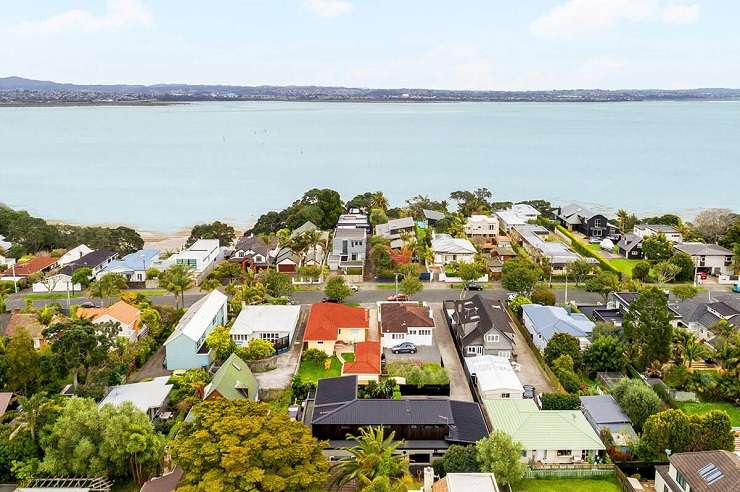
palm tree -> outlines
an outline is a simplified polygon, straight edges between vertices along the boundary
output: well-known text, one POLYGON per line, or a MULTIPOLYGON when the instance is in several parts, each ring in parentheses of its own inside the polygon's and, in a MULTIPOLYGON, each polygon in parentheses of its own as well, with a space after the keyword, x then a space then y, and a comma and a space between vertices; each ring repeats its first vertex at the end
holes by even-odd
POLYGON ((305 233, 305 237, 308 247, 313 250, 313 259, 315 263, 316 261, 317 248, 322 239, 321 234, 318 230, 312 230, 305 233))
POLYGON ((53 320, 57 313, 57 310, 48 305, 36 312, 36 318, 39 323, 45 327, 48 327, 53 320))
POLYGON ((381 191, 373 193, 371 201, 371 207, 374 208, 382 209, 383 211, 387 211, 389 207, 389 203, 387 199, 381 191))
POLYGON ((620 208, 617 212, 617 218, 619 223, 620 229, 620 231, 624 234, 626 231, 627 221, 629 220, 629 216, 628 212, 624 209, 620 208))
POLYGON ((383 427, 369 427, 361 430, 359 436, 347 435, 348 440, 355 440, 358 444, 348 449, 353 459, 341 462, 333 467, 335 474, 332 484, 338 490, 353 480, 359 483, 362 489, 381 477, 386 477, 392 486, 399 484, 407 484, 410 480, 408 457, 398 453, 397 448, 404 443, 394 441, 395 432, 391 432, 386 439, 383 427))
POLYGON ((161 287, 175 295, 176 307, 184 307, 184 292, 195 285, 194 275, 191 267, 183 264, 175 264, 170 267, 161 274, 159 282, 161 287), (179 306, 177 296, 181 296, 179 306))
POLYGON ((47 398, 45 392, 39 392, 30 397, 18 396, 19 409, 17 419, 21 424, 29 429, 33 441, 35 442, 38 422, 41 413, 52 405, 53 401, 47 398))
POLYGON ((699 342, 695 337, 691 337, 693 338, 687 341, 683 347, 683 353, 685 361, 690 369, 691 368, 693 361, 700 359, 706 354, 706 349, 702 342, 699 342))
POLYGON ((736 374, 740 365, 740 348, 737 346, 724 341, 722 341, 716 350, 714 357, 719 363, 722 368, 729 374, 736 374))

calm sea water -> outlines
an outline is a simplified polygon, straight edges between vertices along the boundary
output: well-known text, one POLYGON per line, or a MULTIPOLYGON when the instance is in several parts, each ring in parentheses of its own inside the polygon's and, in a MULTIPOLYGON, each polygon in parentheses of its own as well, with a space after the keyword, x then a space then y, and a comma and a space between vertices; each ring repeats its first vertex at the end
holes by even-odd
POLYGON ((267 209, 282 208, 310 187, 330 187, 340 191, 345 199, 368 190, 384 190, 394 205, 417 193, 443 199, 450 191, 486 186, 501 200, 543 198, 558 202, 571 200, 646 213, 676 211, 689 215, 704 207, 740 208, 740 102, 590 103, 479 103, 385 104, 257 102, 253 103, 210 103, 149 107, 0 108, 0 202, 46 217, 80 223, 128 223, 146 230, 170 231, 199 222, 223 219, 246 225, 267 209))

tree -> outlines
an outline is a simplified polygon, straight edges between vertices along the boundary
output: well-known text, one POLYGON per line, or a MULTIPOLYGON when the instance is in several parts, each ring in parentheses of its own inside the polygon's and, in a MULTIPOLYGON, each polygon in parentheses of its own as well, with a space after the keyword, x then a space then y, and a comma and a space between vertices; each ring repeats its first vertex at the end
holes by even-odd
POLYGON ((43 331, 43 335, 50 343, 52 351, 60 355, 66 368, 72 372, 75 393, 79 385, 78 376, 82 370, 86 378, 89 368, 98 364, 106 359, 110 349, 113 345, 119 329, 118 323, 109 323, 93 324, 89 319, 79 319, 55 323, 43 331))
POLYGON ((441 212, 446 214, 448 212, 447 207, 448 205, 446 201, 435 201, 424 195, 417 195, 406 201, 407 207, 413 216, 417 218, 423 217, 423 210, 432 210, 441 212))
POLYGON ((185 244, 186 247, 189 247, 199 239, 218 239, 220 246, 228 246, 232 244, 236 236, 234 228, 227 224, 217 221, 212 222, 214 223, 197 225, 192 228, 191 233, 185 244))
POLYGON ((604 302, 606 302, 610 293, 618 291, 620 287, 619 277, 614 273, 606 271, 601 271, 596 275, 588 279, 585 284, 586 291, 591 292, 595 292, 601 294, 604 299, 604 302))
POLYGON ((87 267, 82 267, 74 270, 74 271, 71 277, 71 282, 73 286, 79 284, 83 289, 88 287, 92 281, 93 275, 92 269, 87 267))
POLYGON ((410 297, 419 292, 423 290, 423 284, 418 278, 414 276, 408 275, 400 282, 399 287, 400 292, 410 297))
POLYGON ((680 285, 672 288, 671 292, 683 302, 696 296, 699 291, 696 287, 688 285, 680 285))
POLYGON ((220 362, 225 361, 236 349, 236 345, 234 341, 231 337, 229 328, 222 326, 216 326, 206 337, 206 344, 209 350, 213 350, 215 353, 216 360, 220 362))
POLYGON ((238 351, 239 356, 247 361, 252 360, 258 360, 267 358, 271 356, 275 353, 275 349, 274 345, 271 341, 257 338, 250 340, 246 346, 238 351))
POLYGON ((324 291, 328 298, 334 300, 341 302, 352 294, 350 287, 346 285, 344 277, 339 276, 333 276, 327 280, 324 291))
POLYGON ((666 296, 656 287, 646 289, 640 293, 637 299, 624 316, 623 328, 627 351, 630 358, 638 367, 643 369, 655 360, 664 363, 668 361, 671 355, 672 329, 666 296))
POLYGON ((662 287, 666 283, 673 281, 680 272, 682 268, 669 261, 661 261, 653 267, 654 276, 659 287, 662 287))
POLYGON ((590 373, 605 372, 620 372, 624 370, 625 365, 624 346, 620 340, 614 336, 602 336, 597 338, 588 346, 583 355, 583 361, 590 373))
POLYGON ((273 297, 283 297, 290 296, 294 290, 290 276, 271 268, 262 272, 259 276, 260 281, 265 287, 268 294, 273 297))
POLYGON ((704 210, 697 215, 692 223, 693 229, 707 241, 715 243, 726 234, 737 220, 737 215, 728 209, 715 208, 704 210))
POLYGON ((123 289, 127 288, 127 281, 126 277, 120 274, 111 273, 106 275, 101 278, 90 283, 89 290, 92 297, 97 297, 101 299, 101 303, 105 298, 106 300, 112 297, 117 297, 123 289))
POLYGON ((208 292, 215 290, 223 286, 222 282, 219 279, 209 276, 201 283, 200 288, 201 291, 208 292))
POLYGON ((663 233, 659 233, 643 239, 642 244, 642 250, 645 258, 651 262, 656 263, 670 259, 673 254, 673 246, 663 233))
POLYGON ((617 212, 617 219, 619 226, 620 231, 623 235, 628 232, 627 228, 627 224, 629 219, 629 213, 624 209, 620 208, 617 212))
POLYGON ((580 410, 581 406, 581 402, 580 397, 576 394, 547 393, 543 393, 540 395, 542 407, 542 410, 580 410))
POLYGON ((159 280, 159 286, 172 293, 175 297, 175 307, 184 307, 184 292, 195 285, 194 272, 190 266, 182 264, 175 264, 160 273, 159 280), (180 302, 178 304, 178 294, 180 298, 180 302))
POLYGON ((456 264, 457 270, 457 275, 463 282, 463 287, 460 298, 462 298, 463 294, 467 291, 469 283, 477 280, 483 276, 487 272, 487 267, 481 263, 476 261, 469 263, 462 262, 456 264))
POLYGON ((695 269, 694 263, 691 257, 683 252, 679 252, 672 256, 669 261, 680 269, 679 272, 675 278, 678 281, 691 281, 694 279, 695 269))
POLYGON ((662 403, 657 394, 653 391, 651 387, 641 380, 637 379, 622 379, 611 391, 612 395, 630 419, 635 428, 639 431, 647 419, 661 409, 662 403))
POLYGON ((372 225, 376 226, 380 224, 384 224, 388 222, 388 218, 385 212, 381 209, 375 208, 371 210, 369 220, 372 225))
POLYGON ((733 247, 733 268, 736 274, 740 274, 740 243, 736 243, 733 247))
POLYGON ((275 411, 268 404, 246 400, 230 401, 223 399, 203 402, 192 409, 196 420, 183 426, 171 446, 172 459, 184 469, 184 475, 178 490, 185 492, 193 492, 201 490, 265 491, 321 490, 328 478, 328 464, 321 452, 321 446, 311 435, 310 430, 300 422, 290 420, 287 414, 275 411))
POLYGON ((542 287, 538 287, 534 289, 531 295, 531 299, 533 303, 540 304, 546 306, 554 306, 557 302, 557 298, 555 293, 553 290, 542 287))
POLYGON ((40 375, 38 354, 34 347, 34 343, 32 338, 24 328, 20 328, 16 332, 10 339, 5 350, 5 359, 10 369, 7 375, 7 384, 9 389, 18 393, 29 394, 29 388, 36 382, 40 375))
POLYGON ((491 210, 491 205, 490 201, 493 195, 487 188, 483 187, 472 191, 455 191, 450 194, 450 198, 458 203, 458 210, 463 216, 468 217, 476 213, 488 214, 491 210))
POLYGON ((703 343, 698 341, 695 336, 693 336, 682 346, 681 351, 684 361, 690 369, 694 361, 702 358, 706 355, 707 351, 703 343))
POLYGON ((718 241, 718 244, 724 247, 732 250, 734 245, 740 244, 740 217, 737 217, 729 228, 725 232, 722 236, 718 241))
POLYGON ((511 436, 500 430, 495 430, 493 433, 477 442, 476 445, 477 455, 481 472, 493 473, 500 485, 515 484, 523 478, 526 467, 520 461, 521 454, 523 449, 521 443, 512 440, 511 436))
POLYGON ((19 395, 17 399, 19 406, 19 414, 17 420, 28 429, 34 442, 37 442, 37 435, 39 428, 38 426, 42 415, 45 411, 53 406, 53 401, 47 398, 45 392, 38 392, 29 397, 19 395))
POLYGON ((640 281, 647 282, 650 280, 651 269, 651 265, 648 261, 642 260, 634 265, 632 272, 632 278, 640 281))
POLYGON ((334 468, 335 477, 331 484, 340 489, 353 480, 364 481, 372 481, 380 477, 386 477, 391 483, 409 485, 412 481, 409 471, 409 458, 397 451, 402 441, 394 442, 395 431, 386 436, 383 427, 369 427, 361 429, 359 436, 347 435, 348 439, 356 442, 357 444, 347 449, 353 458, 338 463, 334 468))
POLYGON ((569 265, 567 271, 572 275, 575 282, 577 286, 584 282, 593 271, 592 265, 582 259, 579 259, 569 265))
POLYGON ((378 191, 372 194, 372 207, 385 211, 389 208, 389 203, 387 199, 381 191, 378 191))
POLYGON ((730 451, 734 449, 734 439, 730 419, 726 412, 714 410, 702 415, 688 415, 677 409, 670 409, 654 414, 646 420, 641 437, 641 445, 654 456, 661 459, 665 459, 665 450, 675 453, 723 449, 730 451))
POLYGON ((525 260, 516 258, 504 263, 502 270, 502 286, 506 289, 519 294, 526 294, 532 291, 536 283, 539 279, 541 273, 539 269, 525 260))
POLYGON ((568 354, 563 354, 555 359, 551 364, 553 371, 565 390, 570 393, 575 393, 581 390, 581 381, 579 377, 575 372, 573 358, 568 354))
POLYGON ((528 304, 532 304, 531 300, 525 296, 520 294, 515 297, 510 303, 510 308, 517 316, 521 317, 523 309, 522 306, 528 304))
POLYGON ((548 365, 552 366, 554 360, 563 355, 569 355, 577 366, 580 359, 580 344, 577 338, 567 333, 556 333, 547 344, 544 350, 544 358, 548 365))
POLYGON ((477 450, 476 446, 451 445, 448 449, 441 461, 441 466, 444 474, 455 473, 476 473, 480 472, 480 466, 477 459, 477 450))

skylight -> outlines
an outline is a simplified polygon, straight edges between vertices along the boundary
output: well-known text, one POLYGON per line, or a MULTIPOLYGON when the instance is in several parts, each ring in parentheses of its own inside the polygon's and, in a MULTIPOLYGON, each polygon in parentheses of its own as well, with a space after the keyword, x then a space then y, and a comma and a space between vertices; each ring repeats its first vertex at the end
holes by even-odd
POLYGON ((699 475, 708 485, 712 485, 723 477, 722 471, 713 464, 709 463, 697 471, 699 475))

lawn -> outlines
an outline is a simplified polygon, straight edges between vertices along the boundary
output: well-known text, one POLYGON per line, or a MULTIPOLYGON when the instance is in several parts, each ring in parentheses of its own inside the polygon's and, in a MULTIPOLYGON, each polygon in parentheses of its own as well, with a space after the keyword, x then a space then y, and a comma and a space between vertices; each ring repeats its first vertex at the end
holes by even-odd
POLYGON ((316 364, 315 362, 311 361, 302 360, 297 373, 303 382, 312 382, 316 383, 319 379, 337 377, 341 375, 341 370, 342 366, 337 357, 333 356, 331 359, 331 366, 329 370, 326 370, 323 365, 316 364))
MULTIPOLYGON (((39 300, 53 299, 55 300, 62 299, 66 299, 68 296, 66 292, 59 292, 57 293, 32 293, 25 296, 26 299, 39 300)), ((72 293, 70 291, 69 298, 78 298, 82 295, 80 292, 72 293)))
POLYGON ((728 402, 678 402, 677 404, 679 408, 688 414, 701 414, 706 413, 712 410, 725 410, 730 416, 731 422, 733 427, 740 427, 740 407, 728 402))
POLYGON ((562 492, 566 491, 571 492, 621 492, 621 488, 615 479, 608 480, 604 479, 582 479, 571 478, 567 479, 537 479, 525 480, 513 487, 514 492, 562 492))
POLYGON ((378 289, 384 289, 391 290, 395 290, 396 287, 395 284, 377 284, 376 287, 378 289))
POLYGON ((623 258, 617 259, 607 259, 606 261, 614 267, 625 275, 631 277, 633 268, 640 260, 634 260, 623 258))
POLYGON ((126 293, 139 294, 147 296, 153 296, 160 297, 170 295, 172 294, 164 289, 128 289, 121 292, 126 293))

